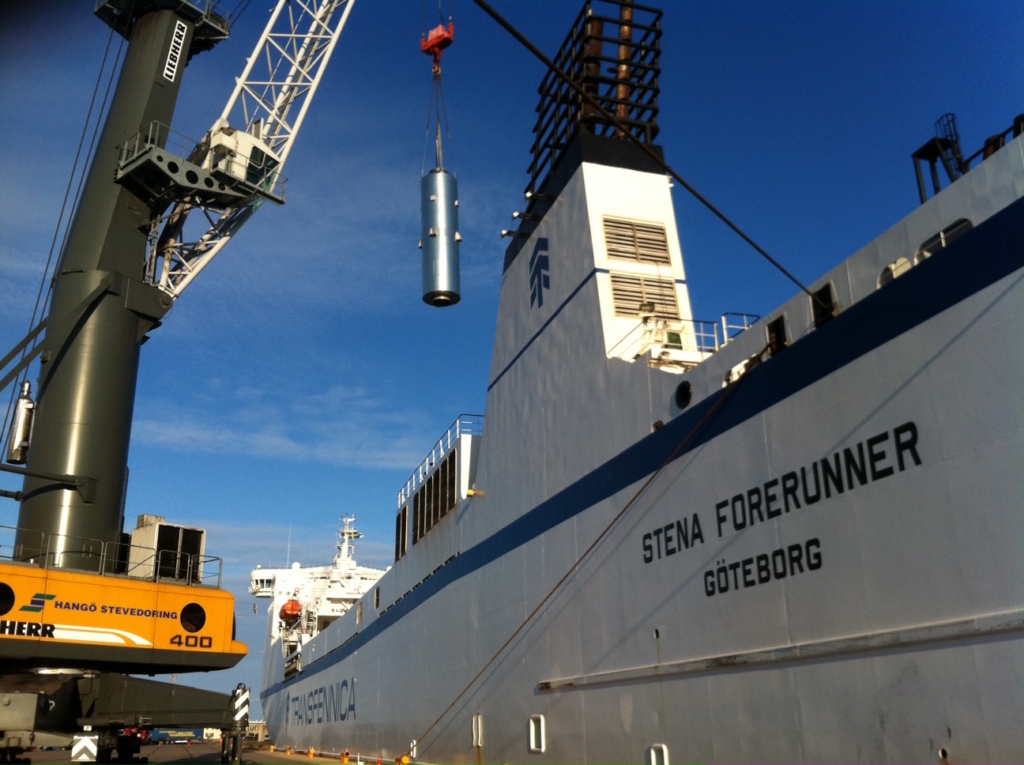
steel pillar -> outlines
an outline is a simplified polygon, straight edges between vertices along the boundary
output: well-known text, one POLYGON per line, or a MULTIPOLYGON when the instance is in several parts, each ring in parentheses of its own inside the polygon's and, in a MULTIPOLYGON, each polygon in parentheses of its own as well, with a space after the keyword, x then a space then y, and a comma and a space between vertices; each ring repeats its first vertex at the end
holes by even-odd
POLYGON ((37 406, 27 466, 29 472, 79 475, 95 480, 95 494, 88 503, 80 492, 51 480, 27 476, 19 515, 16 554, 23 559, 41 558, 50 566, 95 569, 107 543, 120 542, 129 445, 141 341, 170 305, 169 299, 161 303, 153 288, 141 283, 151 211, 141 199, 113 181, 118 160, 118 147, 152 121, 171 122, 194 31, 194 24, 172 11, 157 7, 134 22, 125 62, 57 273, 48 325, 42 351, 37 406))

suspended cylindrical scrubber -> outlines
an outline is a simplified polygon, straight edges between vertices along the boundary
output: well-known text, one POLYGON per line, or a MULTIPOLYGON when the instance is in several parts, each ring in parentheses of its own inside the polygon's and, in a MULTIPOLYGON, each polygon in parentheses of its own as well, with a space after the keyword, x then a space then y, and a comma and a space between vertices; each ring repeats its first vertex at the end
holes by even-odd
POLYGON ((422 257, 423 301, 436 307, 444 307, 460 302, 459 244, 462 240, 458 230, 458 205, 457 182, 454 176, 441 166, 428 171, 421 181, 422 257))
POLYGON ((450 19, 447 28, 443 22, 428 34, 424 31, 421 49, 433 58, 433 87, 430 107, 428 111, 427 138, 429 143, 433 122, 434 131, 435 167, 424 173, 421 183, 421 206, 422 236, 420 244, 422 257, 423 301, 438 308, 453 305, 460 301, 460 279, 459 246, 461 239, 458 229, 458 201, 457 182, 453 173, 444 167, 441 124, 444 107, 440 62, 443 51, 453 42, 454 26, 450 19))

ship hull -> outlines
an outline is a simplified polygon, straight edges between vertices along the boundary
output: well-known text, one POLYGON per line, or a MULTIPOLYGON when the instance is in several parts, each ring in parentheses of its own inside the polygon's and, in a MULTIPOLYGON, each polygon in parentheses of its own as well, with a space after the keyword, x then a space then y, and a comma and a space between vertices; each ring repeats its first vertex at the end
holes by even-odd
MULTIPOLYGON (((263 705, 275 744, 395 759, 414 745, 418 759, 433 762, 525 761, 590 762, 729 760, 853 761, 1010 760, 1024 750, 1024 570, 1024 490, 1018 477, 1024 461, 1024 408, 1018 403, 1024 364, 1024 205, 1019 200, 992 216, 928 261, 856 303, 735 382, 701 399, 653 432, 630 442, 578 477, 550 452, 541 488, 524 484, 521 513, 475 540, 463 538, 456 556, 322 655, 285 681, 281 646, 268 644, 263 705)), ((571 439, 583 449, 608 435, 596 418, 576 421, 571 439)), ((517 446, 490 442, 484 433, 485 461, 515 460, 517 446)))

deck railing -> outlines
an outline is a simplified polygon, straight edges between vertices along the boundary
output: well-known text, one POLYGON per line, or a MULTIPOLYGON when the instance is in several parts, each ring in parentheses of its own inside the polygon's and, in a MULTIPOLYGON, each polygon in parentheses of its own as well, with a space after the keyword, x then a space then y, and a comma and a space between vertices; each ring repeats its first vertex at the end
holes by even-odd
POLYGON ((403 507, 416 490, 429 476, 434 466, 441 462, 462 435, 482 436, 484 419, 483 415, 475 414, 461 414, 434 445, 430 451, 413 473, 398 494, 398 508, 403 507))
POLYGON ((223 562, 218 556, 191 554, 175 550, 156 550, 152 548, 66 535, 47 535, 39 531, 0 524, 0 562, 6 562, 37 566, 41 568, 80 571, 101 575, 153 581, 164 581, 196 586, 221 587, 223 562), (142 551, 132 562, 131 550, 142 551), (20 531, 23 542, 15 544, 15 539, 20 531))

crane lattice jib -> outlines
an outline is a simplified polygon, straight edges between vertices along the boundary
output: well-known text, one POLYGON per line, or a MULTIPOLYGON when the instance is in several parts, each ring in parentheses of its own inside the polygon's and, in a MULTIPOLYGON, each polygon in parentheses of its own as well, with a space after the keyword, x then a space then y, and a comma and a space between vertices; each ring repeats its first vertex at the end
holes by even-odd
POLYGON ((277 199, 271 189, 282 176, 282 170, 347 20, 355 0, 279 0, 220 118, 193 153, 194 160, 211 166, 211 146, 220 134, 240 131, 258 139, 269 152, 273 176, 263 183, 266 193, 257 193, 225 209, 190 196, 175 202, 167 215, 155 222, 151 232, 147 276, 175 299, 223 248, 265 200, 283 201, 283 193, 277 199), (189 212, 201 209, 210 224, 208 230, 192 242, 182 237, 189 212))
POLYGON ((263 121, 262 136, 283 164, 286 160, 332 53, 350 13, 354 0, 326 0, 316 3, 305 0, 280 0, 226 106, 221 119, 250 133, 257 122, 263 121))

